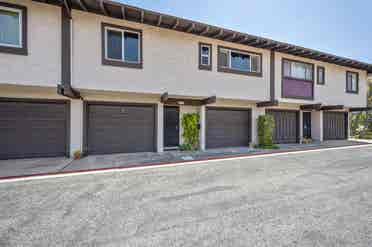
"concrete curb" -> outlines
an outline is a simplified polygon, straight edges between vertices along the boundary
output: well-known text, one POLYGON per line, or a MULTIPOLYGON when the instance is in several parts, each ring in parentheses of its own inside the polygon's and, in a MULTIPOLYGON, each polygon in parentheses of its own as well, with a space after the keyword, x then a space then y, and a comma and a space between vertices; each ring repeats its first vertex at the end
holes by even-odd
POLYGON ((372 144, 366 144, 356 145, 337 147, 323 148, 315 147, 306 148, 308 149, 296 150, 270 151, 266 152, 250 154, 238 155, 231 155, 222 157, 198 159, 200 160, 169 162, 145 164, 134 164, 123 167, 111 168, 92 169, 72 171, 39 174, 19 176, 0 177, 0 183, 6 183, 22 181, 36 180, 52 178, 57 178, 73 176, 93 174, 111 173, 116 172, 131 171, 148 169, 155 168, 183 166, 188 165, 199 164, 203 163, 206 165, 213 162, 244 159, 259 158, 271 157, 287 155, 296 154, 327 151, 334 150, 351 149, 363 147, 372 147, 372 144))

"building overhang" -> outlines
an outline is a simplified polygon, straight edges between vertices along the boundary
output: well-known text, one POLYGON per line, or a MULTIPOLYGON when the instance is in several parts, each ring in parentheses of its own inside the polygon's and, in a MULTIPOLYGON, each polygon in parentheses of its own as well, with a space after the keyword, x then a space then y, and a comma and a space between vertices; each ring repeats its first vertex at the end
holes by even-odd
POLYGON ((326 105, 322 106, 320 110, 326 111, 329 110, 342 110, 344 109, 344 105, 326 105))
POLYGON ((279 105, 279 101, 278 100, 275 100, 271 101, 265 101, 259 102, 255 105, 260 108, 261 107, 270 107, 277 106, 279 105))
POLYGON ((184 96, 171 96, 166 92, 161 96, 160 101, 162 103, 168 105, 184 105, 197 106, 201 106, 215 103, 217 99, 216 96, 213 96, 205 98, 192 98, 184 96))
POLYGON ((351 107, 353 108, 349 108, 349 112, 359 112, 368 111, 372 111, 372 107, 351 107))
POLYGON ((279 52, 302 57, 321 61, 357 69, 365 70, 372 73, 372 64, 334 55, 327 53, 265 38, 231 30, 215 26, 178 17, 160 13, 108 0, 32 0, 34 1, 62 6, 69 8, 78 10, 125 20, 173 30, 225 41, 279 52))
POLYGON ((309 111, 317 111, 321 110, 322 106, 322 104, 318 103, 316 104, 310 104, 302 105, 300 106, 300 110, 309 111))

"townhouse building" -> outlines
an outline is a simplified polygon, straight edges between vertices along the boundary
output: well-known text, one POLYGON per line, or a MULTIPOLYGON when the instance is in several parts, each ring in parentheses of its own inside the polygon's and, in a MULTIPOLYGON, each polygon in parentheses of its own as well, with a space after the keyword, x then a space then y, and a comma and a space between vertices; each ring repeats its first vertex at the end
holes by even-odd
POLYGON ((319 141, 341 139, 347 139, 349 134, 349 112, 367 109, 368 78, 372 68, 370 64, 248 34, 105 0, 0 0, 0 159, 70 155, 78 150, 86 154, 102 154, 140 152, 160 152, 177 147, 183 143, 181 120, 183 114, 193 112, 200 113, 200 149, 247 146, 257 143, 257 119, 260 115, 273 114, 276 124, 274 136, 275 143, 299 143, 304 137, 319 141))

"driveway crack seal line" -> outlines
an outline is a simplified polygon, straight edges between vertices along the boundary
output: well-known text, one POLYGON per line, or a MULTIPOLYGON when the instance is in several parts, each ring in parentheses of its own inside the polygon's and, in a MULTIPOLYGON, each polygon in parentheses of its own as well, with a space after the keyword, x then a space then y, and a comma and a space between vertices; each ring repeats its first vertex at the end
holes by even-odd
POLYGON ((203 159, 191 161, 181 161, 169 163, 164 163, 146 164, 141 166, 137 165, 132 165, 123 167, 111 168, 106 168, 86 170, 71 171, 39 174, 35 175, 13 176, 0 178, 0 183, 15 182, 20 181, 37 180, 51 178, 55 178, 73 176, 93 174, 113 173, 114 172, 124 171, 128 172, 131 171, 149 169, 154 168, 172 167, 189 165, 205 163, 203 165, 207 165, 213 162, 244 159, 260 158, 281 156, 286 155, 308 153, 335 150, 349 149, 365 147, 372 147, 372 144, 363 144, 359 145, 345 146, 340 147, 324 148, 311 148, 304 150, 287 150, 272 152, 267 152, 252 154, 229 156, 221 158, 221 157, 203 159))

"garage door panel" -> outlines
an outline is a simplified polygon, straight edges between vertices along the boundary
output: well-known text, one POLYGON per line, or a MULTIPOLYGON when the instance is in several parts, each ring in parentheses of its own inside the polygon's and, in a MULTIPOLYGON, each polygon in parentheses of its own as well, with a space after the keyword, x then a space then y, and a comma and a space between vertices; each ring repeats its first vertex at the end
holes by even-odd
POLYGON ((94 154, 117 153, 146 152, 151 152, 155 151, 155 107, 147 105, 134 106, 132 105, 119 105, 115 104, 111 105, 103 104, 105 105, 88 104, 88 108, 87 112, 88 116, 88 153, 94 154))
POLYGON ((278 110, 268 110, 267 112, 274 117, 275 125, 273 136, 273 139, 274 143, 294 143, 298 142, 298 112, 294 111, 278 110))
POLYGON ((3 115, 4 119, 9 118, 14 119, 18 119, 19 117, 26 118, 40 118, 44 117, 47 119, 65 119, 66 109, 66 104, 54 103, 39 103, 33 102, 35 103, 13 102, 0 102, 2 115, 3 115), (54 114, 49 114, 52 112, 54 114), (22 115, 19 114, 22 113, 22 115))
POLYGON ((346 123, 346 117, 345 113, 341 112, 324 112, 323 115, 323 125, 324 139, 327 140, 340 140, 345 139, 347 138, 346 133, 347 124, 346 123))
POLYGON ((65 102, 32 102, 12 101, 0 101, 0 159, 18 158, 41 157, 62 156, 66 155, 66 149, 68 125, 68 104, 65 102))
POLYGON ((236 146, 248 146, 250 142, 251 138, 251 110, 242 110, 224 109, 216 108, 218 109, 208 108, 206 116, 206 144, 207 148, 233 147, 236 146))

